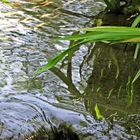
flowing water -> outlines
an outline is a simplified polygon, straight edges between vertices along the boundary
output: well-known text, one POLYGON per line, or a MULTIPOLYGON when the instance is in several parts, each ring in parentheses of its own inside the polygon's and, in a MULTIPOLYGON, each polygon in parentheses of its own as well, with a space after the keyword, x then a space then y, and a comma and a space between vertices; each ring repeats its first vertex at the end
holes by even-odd
POLYGON ((95 2, 92 0, 52 0, 48 1, 36 0, 10 0, 10 2, 4 0, 0 2, 0 139, 11 139, 15 140, 32 139, 48 140, 52 139, 85 140, 94 140, 99 139, 103 140, 114 139, 118 140, 121 139, 140 139, 140 110, 139 106, 140 102, 140 83, 139 78, 132 87, 131 82, 139 68, 139 57, 134 63, 132 50, 128 45, 127 49, 120 45, 109 46, 102 43, 98 44, 88 44, 80 48, 73 57, 72 62, 72 66, 67 64, 67 57, 55 67, 35 78, 31 78, 36 70, 59 52, 67 48, 70 42, 65 41, 54 41, 53 38, 59 35, 68 35, 77 29, 91 26, 94 22, 94 16, 104 9, 105 5, 101 2, 95 2), (101 114, 105 119, 101 120, 96 119, 95 108, 97 104, 101 114))

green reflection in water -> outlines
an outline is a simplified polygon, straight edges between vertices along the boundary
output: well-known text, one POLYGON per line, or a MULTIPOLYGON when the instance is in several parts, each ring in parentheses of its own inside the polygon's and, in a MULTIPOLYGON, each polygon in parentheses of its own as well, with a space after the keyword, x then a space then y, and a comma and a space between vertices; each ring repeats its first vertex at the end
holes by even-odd
POLYGON ((112 114, 116 113, 116 112, 121 115, 127 115, 133 113, 139 114, 140 113, 139 104, 139 99, 140 99, 139 95, 140 87, 139 89, 140 83, 139 78, 134 85, 131 84, 132 80, 139 69, 139 64, 138 60, 134 62, 133 59, 133 50, 128 47, 127 50, 123 50, 124 48, 121 44, 108 46, 100 43, 96 45, 97 49, 95 49, 95 53, 96 57, 95 59, 93 68, 92 73, 87 82, 87 86, 85 89, 84 94, 86 95, 84 99, 85 99, 85 105, 88 111, 92 113, 93 114, 95 114, 93 108, 97 102, 100 107, 101 112, 107 117, 108 117, 112 114), (99 49, 100 47, 100 54, 96 55, 99 49), (121 47, 122 49, 119 48, 121 47))
MULTIPOLYGON (((102 43, 98 43, 94 47, 90 47, 92 55, 89 54, 87 55, 88 59, 93 59, 92 57, 94 56, 94 64, 92 70, 92 72, 87 81, 87 86, 85 87, 83 92, 78 90, 76 86, 73 83, 72 75, 66 74, 68 76, 66 76, 57 68, 56 67, 50 70, 56 75, 68 86, 68 90, 79 98, 79 97, 83 98, 86 109, 89 112, 93 115, 96 115, 97 111, 94 111, 97 103, 99 107, 102 114, 107 118, 116 115, 124 116, 125 115, 134 114, 138 114, 140 113, 139 104, 139 90, 140 92, 139 85, 139 78, 132 86, 132 81, 134 78, 139 68, 139 61, 134 61, 133 58, 133 52, 132 47, 127 46, 127 50, 124 50, 125 46, 121 44, 115 45, 110 45, 108 46, 102 43)), ((69 71, 69 63, 68 61, 67 68, 67 73, 72 69, 71 67, 69 71)), ((82 61, 82 66, 78 69, 82 70, 83 63, 82 61)), ((84 63, 87 58, 85 57, 83 61, 84 61, 84 63)))

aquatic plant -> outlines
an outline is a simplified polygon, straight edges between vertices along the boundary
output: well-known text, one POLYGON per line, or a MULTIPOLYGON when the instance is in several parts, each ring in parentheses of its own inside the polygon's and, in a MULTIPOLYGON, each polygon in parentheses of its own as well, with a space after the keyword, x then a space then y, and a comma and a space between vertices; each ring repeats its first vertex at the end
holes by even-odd
MULTIPOLYGON (((109 26, 105 26, 90 28, 84 28, 79 30, 82 32, 77 32, 77 33, 70 36, 63 36, 58 39, 61 40, 68 40, 71 42, 69 46, 69 48, 55 56, 53 59, 49 60, 47 64, 38 69, 35 73, 35 77, 36 76, 55 66, 64 56, 68 55, 70 59, 71 56, 72 58, 72 53, 78 49, 82 44, 89 43, 99 42, 110 43, 123 43, 130 42, 138 44, 136 46, 136 47, 134 55, 134 60, 136 59, 138 55, 138 51, 140 47, 140 28, 137 28, 133 26, 135 25, 136 27, 136 21, 132 24, 133 27, 125 27, 109 26)), ((128 82, 126 85, 127 92, 128 96, 128 106, 132 104, 133 100, 134 90, 134 83, 140 76, 140 68, 133 78, 129 79, 128 77, 128 82)), ((118 71, 116 76, 118 77, 118 71)), ((137 20, 138 22, 138 19, 137 20)))
MULTIPOLYGON (((109 26, 100 26, 102 27, 86 28, 80 29, 81 32, 85 31, 85 33, 80 33, 76 35, 66 36, 62 36, 58 39, 61 40, 65 40, 76 41, 72 44, 73 45, 64 51, 56 55, 53 59, 49 60, 47 64, 38 69, 35 73, 35 75, 38 75, 53 67, 55 65, 65 56, 72 51, 73 51, 83 44, 97 42, 114 43, 123 42, 121 43, 127 42, 140 43, 140 28, 131 27, 127 27, 109 26)), ((138 48, 136 53, 138 54, 138 48)))
MULTIPOLYGON (((140 17, 140 16, 137 16, 133 23, 131 27, 119 26, 101 26, 90 28, 84 28, 80 29, 69 36, 58 36, 60 37, 56 39, 59 40, 65 40, 70 41, 70 44, 68 48, 64 51, 58 54, 52 59, 48 61, 48 63, 43 66, 36 71, 35 72, 35 76, 36 76, 46 71, 47 70, 52 68, 59 62, 67 55, 68 55, 68 63, 70 63, 74 52, 82 45, 87 43, 102 42, 111 44, 118 43, 132 43, 136 44, 136 47, 133 45, 131 46, 136 48, 134 53, 134 59, 135 61, 138 56, 138 54, 140 46, 140 28, 137 28, 138 25, 139 27, 140 17)), ((126 85, 129 103, 131 106, 134 93, 134 83, 140 76, 140 68, 135 75, 135 76, 129 79, 129 77, 128 76, 128 81, 126 85)), ((114 0, 110 1, 113 2, 114 6, 118 4, 120 4, 120 0, 116 1, 112 1, 114 0)), ((117 66, 117 71, 116 78, 118 77, 119 71, 119 70, 117 66)), ((111 91, 108 97, 109 98, 111 94, 111 91)))

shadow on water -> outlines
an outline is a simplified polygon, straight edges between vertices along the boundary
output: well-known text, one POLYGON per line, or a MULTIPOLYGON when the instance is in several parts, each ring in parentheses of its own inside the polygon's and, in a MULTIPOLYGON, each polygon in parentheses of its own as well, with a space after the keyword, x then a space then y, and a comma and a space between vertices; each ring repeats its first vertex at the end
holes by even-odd
POLYGON ((114 45, 106 45, 102 43, 90 44, 83 46, 73 54, 71 54, 55 67, 44 73, 34 79, 31 79, 34 71, 40 66, 46 63, 48 59, 53 57, 57 52, 65 49, 70 44, 67 42, 53 42, 52 37, 59 35, 70 34, 77 29, 86 25, 92 20, 90 19, 105 7, 102 3, 94 2, 92 0, 82 1, 33 1, 26 0, 20 1, 11 0, 11 3, 4 4, 0 2, 0 32, 0 88, 0 139, 8 139, 21 140, 26 139, 63 140, 94 139, 138 139, 139 137, 140 112, 139 105, 140 100, 139 91, 140 83, 139 79, 134 83, 133 93, 131 87, 131 82, 139 68, 139 56, 135 62, 133 60, 133 50, 128 46, 126 51, 122 44, 114 45), (98 105, 100 113, 107 119, 105 120, 94 119, 97 115, 95 109, 95 105, 98 105))

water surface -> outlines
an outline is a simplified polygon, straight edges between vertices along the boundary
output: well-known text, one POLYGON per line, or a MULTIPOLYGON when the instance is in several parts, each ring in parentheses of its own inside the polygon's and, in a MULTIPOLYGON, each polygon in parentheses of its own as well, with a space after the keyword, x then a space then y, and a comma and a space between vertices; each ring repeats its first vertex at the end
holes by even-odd
POLYGON ((44 64, 57 53, 67 48, 70 42, 65 41, 54 41, 52 38, 58 35, 69 35, 78 28, 92 26, 94 19, 93 17, 103 9, 104 9, 104 4, 100 2, 93 2, 92 0, 64 1, 55 0, 49 1, 31 0, 33 1, 23 0, 11 0, 10 3, 4 3, 0 2, 0 107, 0 139, 26 139, 34 135, 31 139, 35 139, 35 135, 41 139, 49 139, 50 137, 54 138, 59 135, 61 139, 66 139, 60 134, 63 133, 77 139, 76 134, 81 139, 139 139, 139 122, 140 118, 139 114, 140 110, 139 106, 140 100, 139 92, 140 88, 139 80, 137 80, 134 86, 133 97, 129 90, 129 76, 132 80, 139 67, 139 57, 134 63, 133 58, 133 51, 129 47, 124 51, 124 47, 120 45, 109 47, 104 44, 87 44, 86 46, 82 46, 75 54, 72 60, 72 67, 67 65, 67 59, 65 59, 52 69, 44 73, 33 79, 32 78, 34 71, 44 64), (96 120, 95 109, 94 110, 96 104, 98 104, 101 113, 107 120, 96 120))

